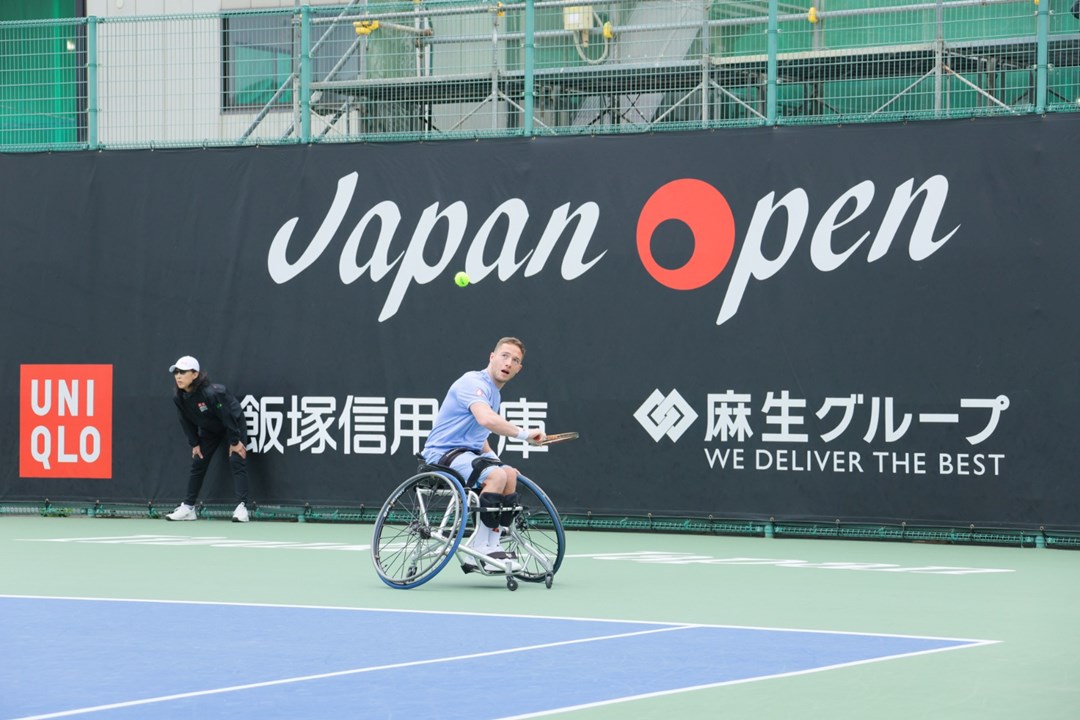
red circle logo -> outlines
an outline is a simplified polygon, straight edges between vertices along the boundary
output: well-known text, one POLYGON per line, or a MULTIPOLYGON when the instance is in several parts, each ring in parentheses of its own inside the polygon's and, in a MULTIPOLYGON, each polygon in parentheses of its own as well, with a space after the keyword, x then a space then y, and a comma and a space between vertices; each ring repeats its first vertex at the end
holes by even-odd
POLYGON ((716 188, 701 180, 685 178, 669 182, 655 191, 645 204, 639 216, 636 235, 638 253, 644 267, 655 280, 670 288, 678 290, 693 290, 708 284, 722 272, 733 252, 735 237, 734 219, 728 202, 716 188), (659 225, 669 220, 677 220, 686 224, 691 230, 694 240, 694 249, 690 258, 681 268, 669 269, 659 266, 653 255, 651 245, 653 233, 659 225))

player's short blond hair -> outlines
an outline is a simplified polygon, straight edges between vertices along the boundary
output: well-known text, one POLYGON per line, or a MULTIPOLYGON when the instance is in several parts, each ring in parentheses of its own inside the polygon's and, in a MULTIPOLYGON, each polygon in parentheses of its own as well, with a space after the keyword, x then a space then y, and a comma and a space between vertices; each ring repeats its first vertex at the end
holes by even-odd
POLYGON ((525 353, 525 347, 523 342, 519 338, 507 336, 500 339, 497 343, 493 351, 497 351, 500 346, 504 344, 511 344, 517 347, 521 352, 523 360, 525 353))

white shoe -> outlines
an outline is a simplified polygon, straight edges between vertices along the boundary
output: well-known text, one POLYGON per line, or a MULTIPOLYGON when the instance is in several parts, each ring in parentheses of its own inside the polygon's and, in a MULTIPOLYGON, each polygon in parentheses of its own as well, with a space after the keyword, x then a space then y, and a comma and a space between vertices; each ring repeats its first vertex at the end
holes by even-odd
MULTIPOLYGON (((481 556, 486 556, 491 552, 499 549, 498 547, 483 545, 478 542, 466 545, 470 550, 481 556)), ((480 571, 478 564, 478 560, 471 556, 462 559, 462 570, 467 574, 480 571)))
POLYGON ((170 521, 192 521, 197 520, 197 514, 193 506, 181 503, 173 512, 166 515, 166 519, 170 521))
MULTIPOLYGON (((513 573, 521 571, 523 566, 517 559, 516 554, 512 552, 507 552, 500 550, 496 550, 487 554, 488 558, 499 561, 508 567, 509 572, 513 573)), ((505 572, 504 568, 498 566, 492 563, 484 562, 484 568, 489 572, 494 572, 498 573, 505 572)))
MULTIPOLYGON (((517 561, 515 553, 502 551, 497 545, 473 549, 482 555, 480 559, 483 564, 484 571, 490 573, 505 573, 504 569, 492 563, 486 562, 487 559, 497 560, 505 564, 509 564, 510 573, 519 572, 523 567, 521 563, 517 561)), ((467 574, 480 571, 475 559, 469 558, 462 562, 462 570, 467 574)))
POLYGON ((245 523, 249 521, 249 512, 244 503, 237 504, 237 506, 232 515, 232 521, 245 523))

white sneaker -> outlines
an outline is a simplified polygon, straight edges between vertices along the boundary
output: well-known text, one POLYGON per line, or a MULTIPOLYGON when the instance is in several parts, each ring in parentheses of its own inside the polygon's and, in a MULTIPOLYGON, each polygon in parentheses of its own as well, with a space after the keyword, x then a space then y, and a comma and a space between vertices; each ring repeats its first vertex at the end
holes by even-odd
POLYGON ((194 507, 186 504, 181 503, 172 513, 170 513, 165 516, 168 521, 192 521, 197 520, 197 514, 194 507))
MULTIPOLYGON (((499 561, 507 566, 511 573, 519 572, 524 566, 518 561, 515 553, 497 550, 487 554, 488 558, 499 561)), ((505 572, 504 569, 491 563, 484 562, 485 569, 490 572, 505 572)))
MULTIPOLYGON (((482 556, 487 556, 490 552, 500 549, 496 547, 484 545, 478 542, 466 544, 469 549, 482 556)), ((480 571, 478 564, 478 560, 473 558, 471 555, 462 560, 462 569, 466 574, 480 571)), ((476 540, 475 535, 472 540, 476 540)))
POLYGON ((245 523, 249 521, 249 512, 244 503, 237 504, 237 506, 232 515, 232 521, 245 523))

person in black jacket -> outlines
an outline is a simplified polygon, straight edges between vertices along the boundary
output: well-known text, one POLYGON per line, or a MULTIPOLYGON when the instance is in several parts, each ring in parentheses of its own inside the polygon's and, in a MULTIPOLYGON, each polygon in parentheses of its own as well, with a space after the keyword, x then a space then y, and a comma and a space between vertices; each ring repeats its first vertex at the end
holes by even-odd
POLYGON ((211 458, 224 440, 229 447, 228 461, 235 485, 235 492, 238 503, 232 517, 233 522, 248 522, 248 479, 246 465, 246 445, 248 441, 243 413, 239 402, 223 385, 211 383, 207 375, 200 371, 199 361, 192 356, 182 356, 170 368, 177 388, 174 398, 182 428, 192 449, 192 460, 186 498, 166 519, 176 521, 197 520, 195 504, 211 458))

